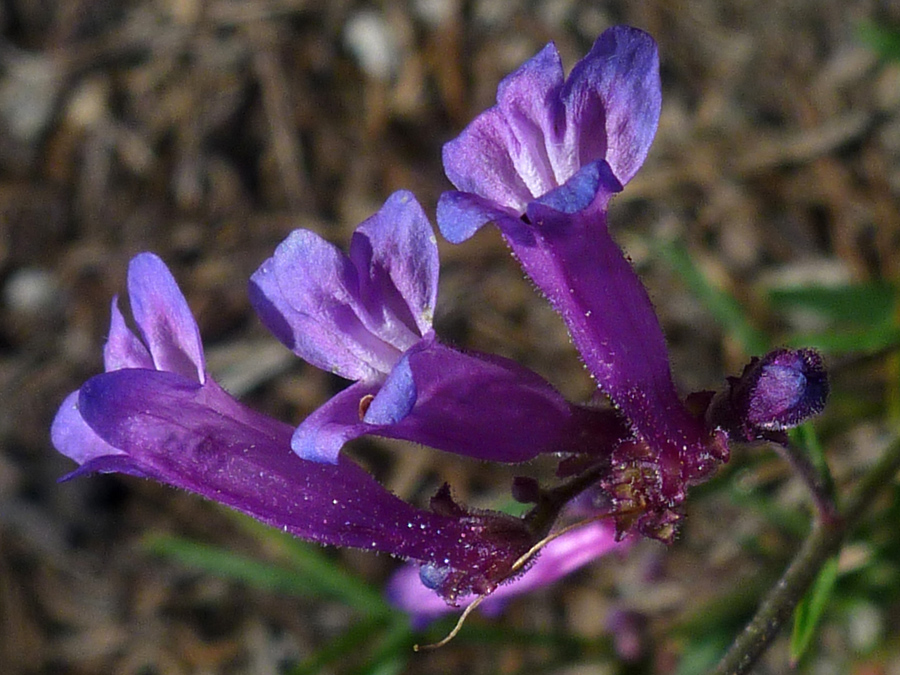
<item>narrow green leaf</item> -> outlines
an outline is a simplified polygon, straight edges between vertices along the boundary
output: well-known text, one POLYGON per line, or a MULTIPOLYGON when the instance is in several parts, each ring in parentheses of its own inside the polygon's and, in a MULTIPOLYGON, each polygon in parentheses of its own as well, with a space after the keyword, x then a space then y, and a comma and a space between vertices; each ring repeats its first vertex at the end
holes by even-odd
POLYGON ((298 574, 294 571, 247 557, 213 546, 166 534, 153 534, 144 538, 143 543, 146 549, 156 555, 168 558, 193 569, 218 577, 239 581, 256 588, 268 591, 301 596, 317 596, 327 594, 328 589, 316 583, 315 579, 298 574))
POLYGON ((885 325, 864 330, 835 330, 816 333, 794 335, 785 341, 788 347, 812 347, 826 353, 835 354, 844 354, 858 352, 874 353, 900 345, 900 328, 885 325))
POLYGON ((834 500, 834 480, 823 448, 818 438, 815 427, 810 421, 789 431, 790 441, 809 455, 827 491, 834 500))
POLYGON ((741 486, 733 484, 728 487, 728 493, 733 503, 744 508, 751 509, 767 520, 770 524, 779 529, 800 538, 804 537, 808 534, 810 526, 810 519, 802 512, 785 508, 780 506, 768 496, 757 492, 744 490, 741 486))
POLYGON ((731 638, 726 633, 714 632, 713 633, 697 637, 688 643, 685 648, 676 670, 676 675, 694 675, 711 670, 719 660, 727 648, 731 638))
POLYGON ((391 616, 399 613, 387 603, 380 589, 373 586, 342 568, 336 561, 330 558, 322 547, 299 539, 291 535, 264 525, 244 515, 235 513, 234 517, 243 529, 255 537, 264 545, 282 558, 285 564, 296 574, 309 580, 326 595, 342 601, 347 605, 368 616, 391 616))
POLYGON ((415 635, 410 627, 408 618, 402 617, 391 624, 384 633, 378 643, 372 656, 360 667, 353 672, 357 675, 400 675, 405 669, 410 659, 414 653, 415 635))
POLYGON ((774 308, 780 310, 801 309, 811 311, 833 322, 859 328, 889 324, 893 321, 897 300, 897 289, 890 285, 882 283, 871 283, 840 286, 836 287, 812 286, 776 288, 769 291, 768 298, 774 308))
POLYGON ((892 60, 900 60, 900 30, 892 27, 881 26, 873 22, 862 22, 856 26, 856 33, 860 41, 872 50, 882 58, 892 60))
POLYGON ((295 666, 289 671, 289 675, 315 675, 321 672, 328 666, 337 662, 345 663, 370 645, 374 635, 384 627, 384 618, 373 618, 352 624, 348 629, 333 639, 309 658, 295 666))
POLYGON ((770 340, 766 335, 751 324, 744 309, 735 297, 726 291, 714 285, 695 265, 686 247, 681 242, 668 241, 658 247, 658 252, 672 267, 692 292, 732 337, 738 341, 747 354, 760 354, 769 350, 770 340))
POLYGON ((806 652, 812 642, 821 619, 833 594, 838 573, 838 558, 833 556, 822 568, 812 586, 798 605, 795 611, 793 629, 790 642, 790 658, 793 665, 797 664, 806 652))

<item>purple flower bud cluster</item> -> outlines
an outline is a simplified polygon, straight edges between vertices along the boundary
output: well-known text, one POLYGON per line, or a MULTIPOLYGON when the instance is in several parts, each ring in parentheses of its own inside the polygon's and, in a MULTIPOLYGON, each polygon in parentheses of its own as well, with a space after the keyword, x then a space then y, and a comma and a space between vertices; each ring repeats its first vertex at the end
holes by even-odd
POLYGON ((445 345, 433 331, 439 268, 437 244, 430 221, 412 194, 400 190, 354 232, 347 254, 309 230, 295 230, 250 279, 250 300, 267 329, 300 358, 351 383, 295 428, 246 408, 222 389, 207 372, 198 327, 172 275, 161 260, 148 252, 133 258, 128 273, 128 293, 136 332, 130 328, 114 300, 103 374, 93 377, 64 401, 51 429, 54 446, 80 465, 69 477, 95 472, 119 472, 184 488, 311 541, 387 552, 410 562, 388 586, 393 602, 422 619, 489 592, 496 607, 504 598, 550 582, 604 554, 627 546, 635 534, 671 541, 677 532, 688 487, 707 479, 729 456, 729 441, 780 440, 782 432, 821 411, 829 388, 820 355, 811 350, 778 350, 752 362, 720 392, 681 398, 673 381, 665 339, 646 291, 607 228, 607 204, 640 169, 655 134, 661 103, 656 43, 639 29, 618 26, 605 31, 566 79, 556 47, 552 43, 501 82, 496 103, 444 147, 444 169, 457 190, 445 193, 438 203, 437 226, 451 243, 466 240, 485 224, 496 224, 523 269, 564 320, 577 350, 611 406, 570 402, 543 378, 511 360, 445 345), (461 506, 444 485, 427 508, 416 508, 393 495, 341 452, 345 444, 365 434, 405 440, 485 461, 520 463, 544 454, 559 458, 558 486, 546 489, 532 479, 516 479, 513 496, 533 507, 523 518, 461 506), (590 522, 552 538, 531 560, 525 554, 558 528, 581 519, 590 522))

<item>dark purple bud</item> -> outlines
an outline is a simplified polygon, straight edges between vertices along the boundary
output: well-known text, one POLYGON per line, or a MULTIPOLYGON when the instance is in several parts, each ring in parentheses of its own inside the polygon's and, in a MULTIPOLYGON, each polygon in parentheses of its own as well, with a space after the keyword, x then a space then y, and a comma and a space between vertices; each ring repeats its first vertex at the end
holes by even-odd
POLYGON ((740 377, 728 379, 728 386, 714 397, 707 412, 707 419, 711 425, 724 429, 735 441, 778 440, 778 432, 797 426, 823 410, 829 391, 827 375, 821 354, 812 349, 778 349, 761 358, 754 358, 745 368, 740 377))

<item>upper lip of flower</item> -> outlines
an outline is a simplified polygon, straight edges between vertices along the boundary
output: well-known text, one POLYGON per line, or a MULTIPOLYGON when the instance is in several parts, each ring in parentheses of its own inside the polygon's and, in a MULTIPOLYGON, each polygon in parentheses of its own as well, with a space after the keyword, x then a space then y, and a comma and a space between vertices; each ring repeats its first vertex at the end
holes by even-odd
POLYGON ((622 26, 609 29, 598 38, 590 52, 574 68, 566 80, 556 46, 552 42, 499 84, 496 105, 476 117, 457 138, 444 145, 443 158, 447 176, 458 190, 488 199, 496 206, 524 214, 529 203, 563 185, 588 164, 604 160, 622 185, 629 181, 645 159, 657 127, 661 103, 657 52, 654 40, 638 29, 622 26))
POLYGON ((270 330, 300 357, 312 364, 351 380, 370 382, 383 381, 404 353, 430 331, 437 291, 438 260, 436 242, 424 212, 409 192, 400 191, 390 197, 380 211, 363 223, 353 235, 349 256, 308 229, 293 232, 251 278, 249 295, 260 317, 270 330))

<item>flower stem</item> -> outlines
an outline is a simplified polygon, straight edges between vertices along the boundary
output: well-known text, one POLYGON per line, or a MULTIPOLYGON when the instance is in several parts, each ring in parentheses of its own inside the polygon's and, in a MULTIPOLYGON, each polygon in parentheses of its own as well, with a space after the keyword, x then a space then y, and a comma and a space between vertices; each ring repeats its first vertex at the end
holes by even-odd
MULTIPOLYGON (((817 511, 818 520, 825 524, 832 524, 841 518, 837 508, 833 486, 830 476, 815 466, 806 452, 789 441, 785 444, 776 444, 776 449, 788 462, 807 487, 811 495, 817 511)), ((827 466, 823 469, 828 472, 827 466)))
POLYGON ((608 469, 607 464, 598 464, 598 465, 551 489, 541 491, 540 497, 534 508, 525 516, 525 520, 533 533, 537 536, 542 538, 549 532, 561 512, 570 501, 595 484, 608 469))
POLYGON ((779 632, 811 585, 826 561, 839 552, 846 536, 855 526, 881 490, 900 469, 900 438, 885 451, 879 460, 863 477, 848 497, 844 508, 837 518, 829 520, 819 517, 813 529, 790 566, 762 603, 754 617, 732 644, 720 662, 710 675, 741 675, 748 673, 779 632))

